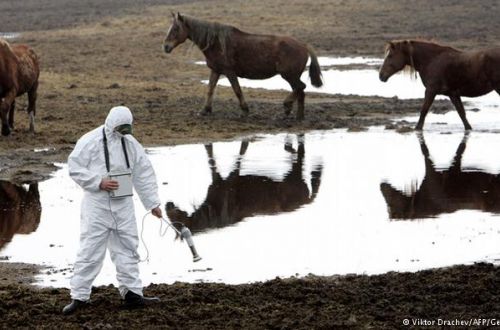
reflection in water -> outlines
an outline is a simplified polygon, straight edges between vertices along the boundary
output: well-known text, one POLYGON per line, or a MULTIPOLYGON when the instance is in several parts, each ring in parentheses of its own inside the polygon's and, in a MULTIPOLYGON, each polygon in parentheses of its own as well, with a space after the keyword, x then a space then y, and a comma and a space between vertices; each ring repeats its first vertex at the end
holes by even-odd
POLYGON ((256 215, 267 215, 293 211, 304 205, 312 202, 315 198, 319 189, 322 171, 322 164, 316 164, 311 174, 311 182, 312 192, 310 192, 307 184, 303 178, 304 159, 305 153, 304 138, 301 134, 298 138, 298 146, 296 151, 289 142, 285 142, 285 150, 293 154, 292 167, 282 181, 275 181, 268 177, 257 175, 240 175, 241 162, 249 145, 249 141, 242 141, 238 157, 234 169, 227 178, 223 179, 217 168, 213 152, 212 144, 205 145, 212 177, 212 182, 208 189, 205 201, 190 215, 176 207, 172 202, 167 203, 166 210, 170 220, 185 223, 194 233, 208 229, 225 227, 240 221, 244 218, 256 215))
POLYGON ((9 242, 10 242, 15 234, 28 234, 35 231, 40 223, 41 209, 40 197, 37 183, 30 184, 28 190, 21 186, 18 186, 6 181, 0 181, 0 250, 9 242))
POLYGON ((459 145, 451 166, 445 170, 438 170, 431 159, 423 135, 419 135, 420 146, 425 159, 425 176, 420 187, 414 191, 408 196, 404 193, 395 189, 388 183, 382 183, 380 187, 387 204, 390 218, 395 219, 410 219, 432 217, 445 213, 450 213, 460 210, 471 209, 495 213, 500 213, 500 176, 483 172, 474 168, 462 171, 462 158, 469 134, 465 133, 464 137, 459 145))

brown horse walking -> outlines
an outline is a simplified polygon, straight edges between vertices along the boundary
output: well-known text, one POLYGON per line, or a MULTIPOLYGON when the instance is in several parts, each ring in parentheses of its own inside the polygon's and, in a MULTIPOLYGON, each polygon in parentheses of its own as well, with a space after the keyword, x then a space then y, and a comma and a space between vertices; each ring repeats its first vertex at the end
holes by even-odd
POLYGON ((312 85, 316 87, 322 86, 321 71, 316 55, 310 47, 290 37, 284 37, 269 35, 260 35, 246 33, 232 26, 209 22, 173 13, 173 22, 167 33, 164 43, 164 51, 169 54, 174 48, 188 39, 198 46, 205 56, 207 65, 211 70, 208 94, 205 105, 201 113, 203 115, 210 114, 212 110, 212 100, 215 87, 221 74, 227 77, 239 101, 240 106, 246 116, 249 111, 248 106, 245 101, 238 81, 238 77, 253 79, 267 79, 279 73, 291 86, 292 92, 284 101, 285 112, 286 116, 291 112, 294 102, 298 101, 297 119, 304 119, 304 90, 306 86, 300 79, 307 63, 308 57, 312 57, 309 72, 312 85))
POLYGON ((30 118, 30 131, 35 132, 34 124, 39 73, 39 60, 37 55, 32 49, 25 45, 10 45, 4 40, 0 38, 0 117, 2 125, 1 133, 5 136, 9 135, 14 125, 15 98, 27 92, 29 105, 27 110, 30 118))
POLYGON ((484 95, 494 90, 500 94, 500 48, 489 49, 481 51, 469 52, 463 52, 454 48, 427 41, 417 40, 391 41, 386 46, 386 56, 379 73, 379 79, 385 83, 392 75, 406 67, 414 72, 418 72, 426 89, 424 102, 416 129, 422 130, 426 115, 437 94, 448 96, 455 107, 461 119, 466 130, 470 131, 471 127, 466 118, 466 114, 460 96, 475 97, 484 95))

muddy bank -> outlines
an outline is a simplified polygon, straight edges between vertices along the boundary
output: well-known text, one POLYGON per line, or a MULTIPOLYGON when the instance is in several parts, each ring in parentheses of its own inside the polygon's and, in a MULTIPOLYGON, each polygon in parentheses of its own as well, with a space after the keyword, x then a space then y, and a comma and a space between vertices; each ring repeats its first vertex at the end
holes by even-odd
POLYGON ((2 257, 0 260, 0 291, 2 290, 1 287, 8 285, 29 285, 35 282, 34 276, 38 275, 42 269, 42 268, 36 265, 29 264, 23 263, 9 263, 7 257, 2 257))
POLYGON ((403 327, 404 320, 448 320, 495 319, 500 313, 500 269, 489 264, 478 264, 470 266, 459 266, 451 268, 423 271, 416 273, 390 273, 376 276, 310 277, 303 279, 276 279, 268 282, 233 286, 221 284, 192 284, 176 283, 172 285, 152 285, 144 290, 147 295, 161 297, 161 303, 139 310, 129 311, 123 310, 116 288, 111 286, 94 288, 91 306, 73 316, 62 316, 60 310, 68 300, 69 292, 65 289, 39 289, 14 285, 3 286, 0 290, 0 312, 3 324, 10 327, 85 328, 184 328, 189 329, 206 328, 269 328, 273 329, 292 328, 296 329, 325 328, 357 328, 398 329, 403 327))

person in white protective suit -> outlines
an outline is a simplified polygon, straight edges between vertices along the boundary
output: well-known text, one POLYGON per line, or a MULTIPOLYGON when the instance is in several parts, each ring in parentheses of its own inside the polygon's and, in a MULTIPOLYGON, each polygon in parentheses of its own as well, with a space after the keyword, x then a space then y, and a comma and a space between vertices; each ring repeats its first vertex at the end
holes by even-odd
POLYGON ((111 258, 116 267, 119 290, 125 306, 130 308, 142 306, 147 298, 143 297, 141 280, 139 276, 139 257, 137 253, 138 237, 133 200, 131 196, 111 199, 111 193, 118 190, 119 182, 108 177, 109 173, 130 172, 132 184, 139 196, 145 208, 158 218, 162 217, 155 174, 152 166, 142 146, 131 134, 133 118, 129 109, 123 106, 111 108, 104 125, 89 132, 80 138, 68 159, 69 176, 85 190, 81 208, 80 247, 74 267, 74 273, 70 282, 72 302, 62 310, 65 315, 89 304, 92 283, 101 269, 107 248, 109 249, 111 258))

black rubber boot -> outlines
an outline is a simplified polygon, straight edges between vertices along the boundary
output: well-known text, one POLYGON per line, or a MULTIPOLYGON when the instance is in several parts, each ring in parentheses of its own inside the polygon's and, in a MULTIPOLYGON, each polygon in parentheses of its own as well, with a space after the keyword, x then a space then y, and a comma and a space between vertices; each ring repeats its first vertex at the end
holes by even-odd
POLYGON ((137 294, 131 291, 128 291, 125 296, 124 304, 123 307, 129 309, 140 308, 150 304, 160 302, 160 299, 156 297, 144 297, 137 294))
POLYGON ((79 309, 81 309, 89 305, 89 302, 87 301, 83 301, 74 299, 71 303, 65 306, 62 311, 64 315, 68 315, 73 313, 74 312, 79 309))

